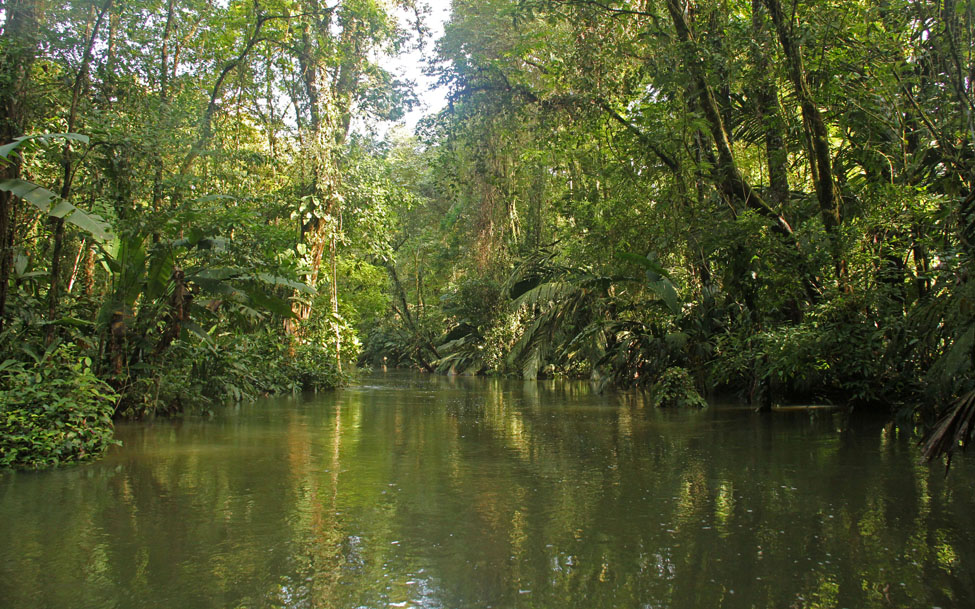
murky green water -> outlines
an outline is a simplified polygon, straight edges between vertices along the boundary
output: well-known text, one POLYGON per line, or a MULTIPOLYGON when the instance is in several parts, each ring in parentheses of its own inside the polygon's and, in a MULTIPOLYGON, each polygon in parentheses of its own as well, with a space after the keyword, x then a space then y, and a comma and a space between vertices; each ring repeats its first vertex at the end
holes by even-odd
POLYGON ((914 442, 891 428, 831 411, 777 413, 766 418, 738 408, 683 413, 654 411, 637 396, 594 396, 584 384, 543 384, 397 374, 368 378, 364 386, 316 397, 270 400, 226 411, 211 419, 124 426, 118 431, 125 445, 97 464, 38 474, 6 474, 0 477, 0 608, 246 608, 271 607, 350 608, 420 607, 629 608, 969 608, 975 605, 975 469, 971 459, 959 461, 945 480, 942 468, 919 465, 914 442))

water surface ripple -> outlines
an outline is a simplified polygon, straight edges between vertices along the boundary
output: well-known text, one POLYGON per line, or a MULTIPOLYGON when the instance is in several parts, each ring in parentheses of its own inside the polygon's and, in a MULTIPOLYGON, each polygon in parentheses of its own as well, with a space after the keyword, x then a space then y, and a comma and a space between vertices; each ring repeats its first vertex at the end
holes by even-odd
POLYGON ((394 373, 367 377, 360 386, 328 394, 262 401, 220 411, 215 417, 119 426, 123 444, 98 463, 56 471, 0 474, 0 608, 75 608, 570 608, 969 608, 975 605, 975 467, 971 458, 958 459, 947 479, 941 467, 921 464, 913 439, 881 421, 829 410, 782 412, 762 417, 745 408, 714 408, 700 412, 655 411, 639 394, 596 395, 583 383, 541 383, 394 373))

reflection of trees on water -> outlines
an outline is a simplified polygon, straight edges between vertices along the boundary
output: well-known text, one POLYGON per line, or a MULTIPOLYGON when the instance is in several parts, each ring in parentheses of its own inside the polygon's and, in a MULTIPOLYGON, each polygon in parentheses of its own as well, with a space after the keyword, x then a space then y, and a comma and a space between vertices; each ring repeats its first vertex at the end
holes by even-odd
POLYGON ((13 606, 124 606, 119 598, 150 599, 162 606, 422 607, 640 607, 962 607, 973 595, 975 507, 971 465, 963 461, 946 481, 939 470, 918 464, 912 439, 895 430, 828 411, 781 413, 767 418, 739 410, 654 411, 639 394, 596 395, 583 383, 530 383, 451 377, 393 377, 393 382, 282 406, 270 402, 222 419, 125 430, 127 449, 94 466, 0 483, 0 514, 18 514, 18 525, 0 524, 8 551, 0 566, 0 596, 13 606))

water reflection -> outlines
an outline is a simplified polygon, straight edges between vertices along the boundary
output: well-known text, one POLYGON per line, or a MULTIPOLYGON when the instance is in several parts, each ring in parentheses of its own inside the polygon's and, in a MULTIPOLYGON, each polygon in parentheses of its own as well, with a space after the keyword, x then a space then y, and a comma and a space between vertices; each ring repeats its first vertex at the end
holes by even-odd
POLYGON ((318 397, 268 401, 232 409, 213 420, 189 420, 120 428, 125 445, 99 464, 43 474, 5 474, 0 483, 0 604, 4 607, 567 607, 967 607, 975 596, 975 467, 962 459, 946 480, 940 468, 920 465, 912 439, 881 423, 827 411, 778 413, 766 418, 741 409, 679 412, 652 410, 640 395, 594 395, 587 384, 391 374, 370 378, 364 386, 318 397))

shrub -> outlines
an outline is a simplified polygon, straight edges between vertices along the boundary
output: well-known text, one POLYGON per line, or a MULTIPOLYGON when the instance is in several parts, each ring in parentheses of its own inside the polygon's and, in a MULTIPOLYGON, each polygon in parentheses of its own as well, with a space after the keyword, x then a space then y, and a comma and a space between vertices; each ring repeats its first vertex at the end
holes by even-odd
POLYGON ((809 312, 801 323, 772 325, 761 329, 746 321, 731 325, 727 333, 717 338, 715 356, 711 363, 712 380, 719 386, 743 388, 761 383, 770 385, 779 399, 822 399, 861 403, 887 403, 909 392, 908 380, 911 374, 897 370, 908 365, 895 355, 889 335, 897 335, 902 322, 884 319, 878 321, 865 313, 876 309, 846 298, 834 298, 832 302, 823 304, 809 312))
POLYGON ((707 407, 707 403, 697 390, 691 377, 687 370, 681 367, 671 367, 664 371, 651 388, 652 402, 654 407, 665 408, 702 408, 707 407))
POLYGON ((337 371, 333 344, 314 343, 271 331, 242 335, 226 333, 211 336, 209 340, 177 341, 161 360, 150 366, 143 365, 121 385, 122 405, 118 414, 130 418, 140 418, 191 411, 212 412, 213 405, 225 402, 240 402, 268 395, 334 388, 349 380, 337 371))
POLYGON ((78 356, 71 345, 63 345, 31 365, 8 359, 0 365, 0 467, 36 469, 90 459, 99 455, 114 442, 112 416, 117 397, 112 388, 92 374, 90 358, 78 356))
POLYGON ((331 389, 347 382, 347 378, 340 374, 337 369, 333 350, 327 350, 318 345, 307 343, 299 343, 294 346, 293 355, 286 360, 281 362, 281 366, 287 366, 289 377, 297 387, 304 391, 331 389))

